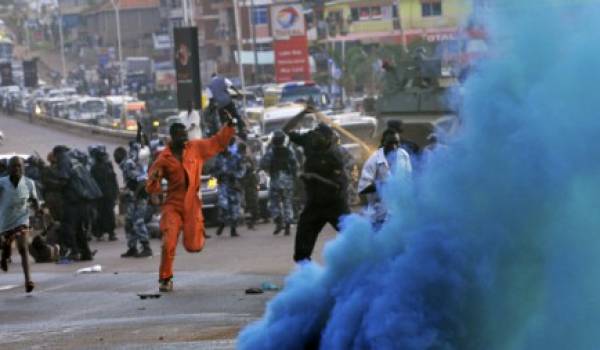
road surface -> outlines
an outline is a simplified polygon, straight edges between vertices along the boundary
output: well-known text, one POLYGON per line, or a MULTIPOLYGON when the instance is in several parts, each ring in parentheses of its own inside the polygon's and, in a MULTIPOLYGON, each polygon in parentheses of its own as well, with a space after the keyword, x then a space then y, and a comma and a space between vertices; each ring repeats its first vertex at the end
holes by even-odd
MULTIPOLYGON (((36 288, 30 296, 25 294, 18 255, 14 254, 8 273, 0 273, 0 349, 234 349, 236 336, 240 329, 263 314, 265 305, 275 292, 256 295, 245 295, 245 289, 267 282, 283 285, 284 277, 295 268, 292 260, 293 236, 272 236, 273 224, 262 224, 254 232, 241 227, 239 238, 230 238, 226 229, 223 236, 209 239, 203 252, 189 255, 180 245, 175 262, 175 291, 158 299, 141 300, 136 293, 155 292, 157 287, 160 241, 152 240, 155 257, 144 259, 122 259, 119 255, 126 250, 123 230, 118 230, 119 242, 91 242, 92 249, 98 249, 95 261, 68 265, 46 264, 31 264, 36 288), (102 265, 102 272, 94 274, 76 274, 77 269, 95 264, 102 265)), ((93 139, 88 135, 83 137, 63 131, 30 124, 24 121, 0 116, 0 128, 6 135, 5 145, 0 146, 0 153, 29 153, 35 150, 44 155, 57 144, 86 149, 89 144, 105 143, 111 151, 118 145, 116 141, 93 139)), ((324 243, 336 235, 329 226, 320 236, 314 257, 319 260, 324 243)), ((214 229, 209 229, 209 233, 214 235, 214 229)))

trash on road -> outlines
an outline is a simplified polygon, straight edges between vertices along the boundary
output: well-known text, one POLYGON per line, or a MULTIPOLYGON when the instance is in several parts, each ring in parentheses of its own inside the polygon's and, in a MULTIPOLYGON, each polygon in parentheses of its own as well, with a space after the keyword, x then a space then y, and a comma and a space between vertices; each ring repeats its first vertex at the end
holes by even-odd
POLYGON ((102 269, 101 265, 97 265, 99 264, 93 266, 79 269, 75 272, 78 274, 97 273, 101 272, 102 270, 102 269))
POLYGON ((249 288, 245 290, 246 295, 247 294, 261 294, 265 292, 260 288, 249 288))
POLYGON ((148 299, 157 299, 161 297, 161 294, 157 293, 137 293, 138 297, 143 300, 148 299))

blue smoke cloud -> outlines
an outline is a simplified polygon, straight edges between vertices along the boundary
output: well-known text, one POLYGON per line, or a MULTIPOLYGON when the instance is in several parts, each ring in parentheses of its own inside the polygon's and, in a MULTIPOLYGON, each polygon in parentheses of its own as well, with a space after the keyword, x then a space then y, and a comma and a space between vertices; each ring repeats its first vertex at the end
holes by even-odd
POLYGON ((461 114, 463 125, 459 136, 446 140, 449 146, 429 154, 423 171, 413 179, 392 178, 383 193, 393 216, 376 235, 367 221, 357 216, 347 218, 341 234, 324 249, 325 265, 305 264, 287 278, 285 289, 270 302, 263 318, 242 331, 237 342, 240 349, 489 349, 599 349, 600 339, 600 149, 593 140, 600 132, 598 85, 600 81, 600 11, 597 1, 506 0, 499 3, 486 23, 492 38, 492 56, 480 65, 463 87, 461 114))

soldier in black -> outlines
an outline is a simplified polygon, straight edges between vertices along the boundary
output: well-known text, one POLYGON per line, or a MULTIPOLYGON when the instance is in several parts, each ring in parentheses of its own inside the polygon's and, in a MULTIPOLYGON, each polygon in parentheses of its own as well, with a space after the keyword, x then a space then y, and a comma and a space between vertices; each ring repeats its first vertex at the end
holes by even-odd
POLYGON ((339 221, 341 216, 351 213, 346 198, 348 182, 345 170, 344 158, 334 143, 334 132, 330 127, 322 123, 313 130, 304 133, 300 133, 291 131, 305 115, 312 112, 312 108, 308 107, 305 111, 294 117, 284 126, 283 131, 288 134, 290 141, 303 148, 305 156, 303 174, 299 177, 305 182, 306 200, 304 209, 299 218, 295 242, 294 261, 310 260, 318 235, 327 222, 339 230, 339 221))

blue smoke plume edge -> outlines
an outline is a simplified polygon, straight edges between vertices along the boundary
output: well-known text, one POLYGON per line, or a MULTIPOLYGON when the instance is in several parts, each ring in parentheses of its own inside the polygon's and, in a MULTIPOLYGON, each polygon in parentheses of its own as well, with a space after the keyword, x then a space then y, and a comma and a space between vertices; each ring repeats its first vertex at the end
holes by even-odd
POLYGON ((600 275, 595 267, 599 266, 600 190, 597 180, 600 168, 600 151, 593 141, 600 131, 596 82, 600 80, 600 70, 596 68, 600 50, 596 35, 600 31, 598 1, 504 1, 487 23, 492 37, 493 56, 478 67, 465 84, 461 112, 463 127, 459 136, 445 141, 449 146, 428 156, 424 171, 412 180, 393 177, 382 192, 392 217, 376 235, 366 220, 353 215, 345 219, 342 233, 324 249, 325 265, 303 264, 287 278, 285 289, 268 304, 265 317, 243 330, 238 339, 239 349, 597 349, 600 342, 600 275))

